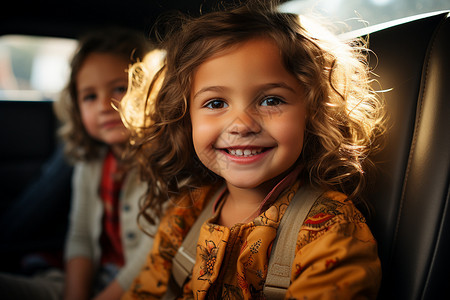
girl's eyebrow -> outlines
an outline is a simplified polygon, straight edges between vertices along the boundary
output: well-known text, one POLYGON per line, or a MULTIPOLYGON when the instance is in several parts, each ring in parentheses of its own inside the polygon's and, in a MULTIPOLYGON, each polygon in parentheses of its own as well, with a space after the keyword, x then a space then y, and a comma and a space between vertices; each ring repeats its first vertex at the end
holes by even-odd
POLYGON ((262 92, 273 89, 278 88, 286 89, 290 91, 291 92, 295 93, 296 92, 294 88, 293 88, 289 85, 284 82, 277 82, 275 83, 271 83, 265 84, 260 87, 260 89, 262 92))
POLYGON ((114 85, 120 83, 126 83, 128 80, 128 78, 124 78, 120 77, 121 78, 116 78, 111 80, 106 83, 106 84, 112 86, 110 85, 114 85))
MULTIPOLYGON (((105 83, 107 86, 111 86, 116 84, 119 83, 127 83, 128 79, 126 78, 115 78, 105 83)), ((96 89, 95 88, 95 87, 91 85, 87 85, 89 86, 82 87, 78 92, 84 92, 88 91, 96 89)))
MULTIPOLYGON (((294 93, 296 92, 294 88, 283 82, 278 82, 274 83, 269 83, 256 87, 260 91, 259 94, 264 94, 265 91, 277 88, 281 88, 289 90, 289 91, 294 93)), ((224 86, 208 86, 201 89, 196 93, 195 94, 193 98, 194 100, 199 95, 205 92, 221 92, 231 89, 224 86)))
POLYGON ((94 88, 90 86, 88 86, 77 90, 77 93, 81 94, 82 93, 87 93, 93 90, 94 88))
POLYGON ((194 100, 196 98, 201 94, 207 92, 223 92, 228 89, 227 88, 223 86, 208 86, 201 89, 197 92, 195 94, 192 99, 194 100))

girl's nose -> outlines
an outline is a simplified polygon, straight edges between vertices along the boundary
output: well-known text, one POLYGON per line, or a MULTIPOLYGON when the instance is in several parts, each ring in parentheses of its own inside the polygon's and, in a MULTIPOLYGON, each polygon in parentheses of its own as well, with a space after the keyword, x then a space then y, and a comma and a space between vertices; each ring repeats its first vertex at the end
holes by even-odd
POLYGON ((262 129, 260 122, 257 118, 257 116, 252 115, 250 111, 244 110, 236 115, 230 124, 226 129, 229 134, 244 136, 252 135, 260 133, 262 129))
POLYGON ((115 109, 112 106, 112 99, 111 95, 107 94, 103 94, 105 95, 101 95, 100 102, 101 110, 103 111, 107 111, 115 109))

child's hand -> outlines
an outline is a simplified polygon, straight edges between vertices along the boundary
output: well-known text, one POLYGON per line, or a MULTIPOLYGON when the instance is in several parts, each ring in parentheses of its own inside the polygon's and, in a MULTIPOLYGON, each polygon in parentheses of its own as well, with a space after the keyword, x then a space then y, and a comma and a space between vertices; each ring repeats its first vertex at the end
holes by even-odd
POLYGON ((120 285, 117 280, 115 280, 110 284, 100 293, 92 300, 119 300, 123 294, 125 292, 124 291, 120 285))

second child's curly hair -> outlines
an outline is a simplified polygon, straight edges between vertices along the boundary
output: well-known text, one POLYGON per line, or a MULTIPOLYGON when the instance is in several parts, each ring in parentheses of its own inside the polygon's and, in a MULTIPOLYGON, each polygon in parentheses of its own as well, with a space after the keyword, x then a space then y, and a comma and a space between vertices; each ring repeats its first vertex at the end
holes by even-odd
POLYGON ((62 92, 59 100, 54 102, 54 109, 57 116, 62 124, 58 132, 65 144, 64 150, 67 157, 73 161, 88 160, 97 159, 100 153, 99 151, 104 145, 90 136, 87 132, 82 122, 80 110, 77 101, 78 96, 77 87, 77 76, 84 62, 89 55, 93 53, 99 53, 117 55, 132 64, 143 59, 146 53, 153 49, 153 45, 148 41, 143 33, 130 29, 119 27, 109 27, 105 28, 100 28, 83 35, 79 40, 78 47, 70 63, 70 74, 67 86, 62 92))
POLYGON ((155 101, 149 101, 152 91, 145 90, 143 97, 147 102, 147 126, 132 128, 135 149, 134 154, 140 161, 142 175, 149 184, 147 197, 140 213, 149 221, 153 222, 153 212, 160 215, 163 203, 171 196, 186 193, 189 189, 211 184, 221 179, 201 164, 194 150, 189 109, 189 100, 193 75, 197 67, 216 54, 237 44, 256 38, 269 38, 278 45, 285 68, 298 79, 305 92, 304 98, 307 118, 303 151, 297 163, 303 165, 302 177, 305 181, 328 190, 344 191, 352 200, 360 197, 364 185, 366 168, 370 163, 367 157, 376 148, 375 139, 383 130, 384 113, 382 102, 371 89, 364 41, 343 42, 327 31, 320 31, 306 19, 294 14, 278 12, 274 6, 260 3, 256 5, 248 4, 234 9, 209 13, 194 19, 185 18, 167 38, 163 48, 167 51, 165 63, 159 74, 164 80, 155 101))

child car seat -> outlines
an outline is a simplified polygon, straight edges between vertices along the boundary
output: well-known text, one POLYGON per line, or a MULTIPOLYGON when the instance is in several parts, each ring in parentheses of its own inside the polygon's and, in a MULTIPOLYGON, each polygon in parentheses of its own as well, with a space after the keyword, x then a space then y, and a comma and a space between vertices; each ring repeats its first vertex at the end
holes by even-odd
POLYGON ((379 244, 379 252, 383 269, 383 282, 378 299, 431 299, 440 298, 448 293, 450 281, 450 208, 449 204, 450 114, 450 21, 448 12, 438 12, 404 20, 381 29, 368 28, 369 38, 369 47, 374 53, 370 62, 380 86, 375 84, 374 89, 392 89, 384 94, 389 116, 385 149, 374 157, 379 171, 367 196, 374 209, 374 213, 370 219, 373 232, 379 244))

